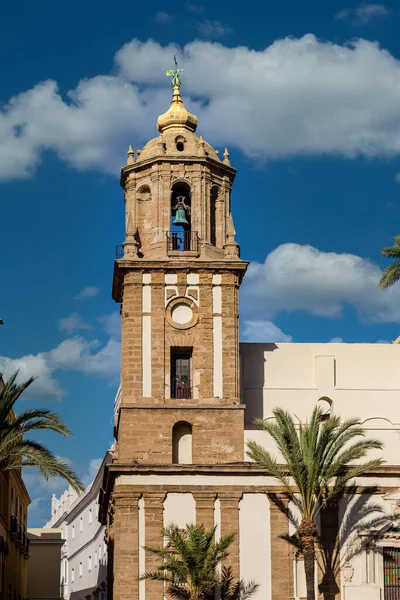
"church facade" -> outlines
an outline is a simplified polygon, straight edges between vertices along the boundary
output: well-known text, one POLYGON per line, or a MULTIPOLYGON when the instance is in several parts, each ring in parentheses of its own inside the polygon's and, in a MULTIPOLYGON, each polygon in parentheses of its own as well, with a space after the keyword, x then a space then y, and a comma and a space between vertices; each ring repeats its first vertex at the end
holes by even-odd
POLYGON ((385 440, 387 465, 359 482, 358 494, 348 499, 333 513, 320 517, 321 538, 327 547, 339 548, 339 557, 328 577, 317 569, 323 597, 350 600, 394 599, 400 574, 400 536, 397 532, 396 510, 400 504, 399 486, 400 376, 395 370, 400 358, 400 345, 292 344, 239 344, 238 294, 248 263, 241 258, 231 213, 231 192, 235 174, 226 149, 222 157, 196 132, 197 118, 185 109, 177 80, 170 109, 157 120, 160 134, 140 151, 129 150, 127 165, 121 169, 121 184, 125 194, 126 236, 115 262, 112 298, 121 305, 122 327, 121 390, 115 412, 115 448, 112 462, 106 466, 101 495, 100 517, 106 528, 108 551, 108 597, 117 600, 162 600, 162 584, 153 581, 139 582, 139 575, 157 565, 143 547, 162 544, 161 526, 174 522, 183 528, 189 521, 217 527, 217 536, 237 532, 229 560, 237 576, 260 584, 255 600, 286 600, 306 597, 302 559, 282 537, 296 531, 270 497, 282 493, 275 480, 246 459, 246 442, 254 438, 268 447, 270 441, 252 424, 255 417, 270 418, 274 406, 281 406, 306 420, 317 402, 322 406, 327 419, 331 413, 362 417, 370 434, 385 440))

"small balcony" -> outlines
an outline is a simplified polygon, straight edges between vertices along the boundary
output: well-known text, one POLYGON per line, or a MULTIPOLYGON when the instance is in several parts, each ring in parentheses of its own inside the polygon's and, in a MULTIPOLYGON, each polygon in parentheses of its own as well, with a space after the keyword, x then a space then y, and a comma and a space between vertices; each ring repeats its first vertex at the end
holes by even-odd
POLYGON ((29 550, 29 541, 26 530, 23 524, 19 522, 16 516, 11 515, 10 522, 10 532, 11 536, 14 540, 25 556, 28 556, 29 550))
POLYGON ((167 255, 175 255, 183 253, 193 255, 198 255, 199 241, 197 232, 193 231, 186 231, 183 230, 179 231, 171 231, 166 233, 167 249, 167 255))
POLYGON ((176 399, 192 399, 192 391, 190 383, 184 383, 179 381, 171 380, 171 398, 176 399))

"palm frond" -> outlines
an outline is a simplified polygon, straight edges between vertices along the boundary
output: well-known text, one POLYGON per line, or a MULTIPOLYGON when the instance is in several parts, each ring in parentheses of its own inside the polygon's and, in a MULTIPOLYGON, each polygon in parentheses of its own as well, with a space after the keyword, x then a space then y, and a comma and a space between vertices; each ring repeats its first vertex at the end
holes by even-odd
POLYGON ((400 280, 400 263, 399 261, 390 265, 384 269, 383 274, 377 286, 383 289, 387 288, 391 286, 395 283, 400 280))
POLYGON ((45 409, 27 409, 17 416, 14 411, 15 404, 25 390, 35 381, 34 376, 21 383, 17 383, 18 372, 14 372, 8 379, 0 391, 0 470, 9 470, 20 469, 26 466, 30 466, 38 468, 46 480, 59 476, 63 478, 78 492, 84 489, 82 484, 77 476, 66 462, 54 455, 47 447, 40 443, 23 437, 29 432, 43 430, 53 431, 66 437, 70 436, 70 431, 56 412, 45 409))
MULTIPOLYGON (((256 588, 254 583, 246 585, 234 579, 230 570, 228 579, 222 580, 217 568, 228 555, 228 550, 234 539, 234 534, 225 535, 219 541, 215 542, 216 527, 206 531, 203 525, 188 524, 183 530, 174 524, 170 524, 161 531, 165 542, 164 546, 150 547, 146 545, 145 549, 160 559, 160 563, 155 571, 144 572, 140 577, 141 580, 150 580, 161 581, 167 584, 166 592, 168 596, 177 600, 189 600, 195 598, 199 600, 213 600, 216 590, 224 590, 232 596, 225 595, 221 600, 245 600, 256 588), (236 594, 236 590, 241 592, 240 596, 236 594)), ((223 566, 221 573, 227 573, 223 566)))

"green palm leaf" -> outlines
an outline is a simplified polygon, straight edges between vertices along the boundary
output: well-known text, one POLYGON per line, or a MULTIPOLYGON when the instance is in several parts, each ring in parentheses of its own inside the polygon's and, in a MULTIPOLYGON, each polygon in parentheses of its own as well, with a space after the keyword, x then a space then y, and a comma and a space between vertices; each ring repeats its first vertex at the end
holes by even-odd
MULTIPOLYGON (((339 416, 334 416, 327 421, 321 422, 322 412, 318 407, 314 409, 309 422, 301 425, 292 415, 280 408, 272 410, 274 420, 256 420, 259 427, 275 441, 276 447, 282 460, 278 461, 270 452, 254 441, 248 442, 247 447, 248 456, 265 469, 282 485, 287 499, 293 502, 299 509, 301 522, 297 529, 296 542, 302 550, 306 572, 307 600, 315 600, 315 545, 318 540, 318 531, 316 521, 317 514, 328 505, 336 503, 350 485, 356 485, 354 479, 383 464, 381 457, 362 462, 370 450, 380 450, 383 446, 379 440, 367 439, 360 420, 355 418, 342 421, 339 416)), ((286 504, 280 500, 277 505, 293 522, 286 504)), ((400 236, 398 240, 400 246, 400 236)))
POLYGON ((390 265, 385 269, 381 278, 378 284, 378 286, 384 289, 391 286, 395 283, 400 280, 400 236, 397 236, 394 238, 395 242, 392 247, 383 248, 380 254, 384 257, 396 259, 396 261, 390 265))
MULTIPOLYGON (((26 439, 25 435, 29 432, 44 430, 53 431, 66 437, 70 436, 70 430, 56 413, 46 409, 32 409, 26 410, 18 415, 14 414, 14 407, 17 401, 26 389, 36 380, 33 376, 21 384, 17 383, 18 372, 14 372, 0 389, 0 471, 6 471, 28 467, 34 467, 38 468, 46 480, 52 479, 58 476, 62 477, 78 492, 83 490, 83 486, 79 479, 67 463, 53 454, 47 447, 40 443, 32 440, 26 439)), ((0 373, 0 382, 2 378, 0 373)))
POLYGON ((219 541, 215 542, 216 527, 206 531, 203 525, 188 524, 184 530, 179 529, 176 525, 172 524, 162 530, 162 534, 165 542, 164 546, 152 547, 146 546, 144 550, 153 554, 160 559, 160 563, 155 571, 143 573, 139 580, 147 580, 160 581, 166 583, 166 592, 168 596, 177 600, 213 600, 216 592, 220 595, 221 600, 245 600, 253 594, 257 587, 256 583, 245 584, 233 577, 232 570, 223 566, 219 574, 218 567, 228 556, 228 550, 236 535, 230 534, 222 537, 219 541))

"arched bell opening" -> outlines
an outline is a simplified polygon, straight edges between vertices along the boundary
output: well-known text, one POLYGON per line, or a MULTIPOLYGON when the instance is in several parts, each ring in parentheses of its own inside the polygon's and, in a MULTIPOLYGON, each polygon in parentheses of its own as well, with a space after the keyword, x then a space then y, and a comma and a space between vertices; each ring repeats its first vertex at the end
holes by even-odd
POLYGON ((217 243, 217 201, 219 193, 218 187, 212 186, 210 194, 210 243, 215 246, 217 243))
POLYGON ((171 209, 170 232, 172 250, 191 250, 191 193, 190 186, 183 182, 179 182, 172 187, 171 194, 171 209))
POLYGON ((184 421, 180 421, 173 426, 172 435, 172 460, 173 464, 192 464, 192 425, 189 423, 184 421))

